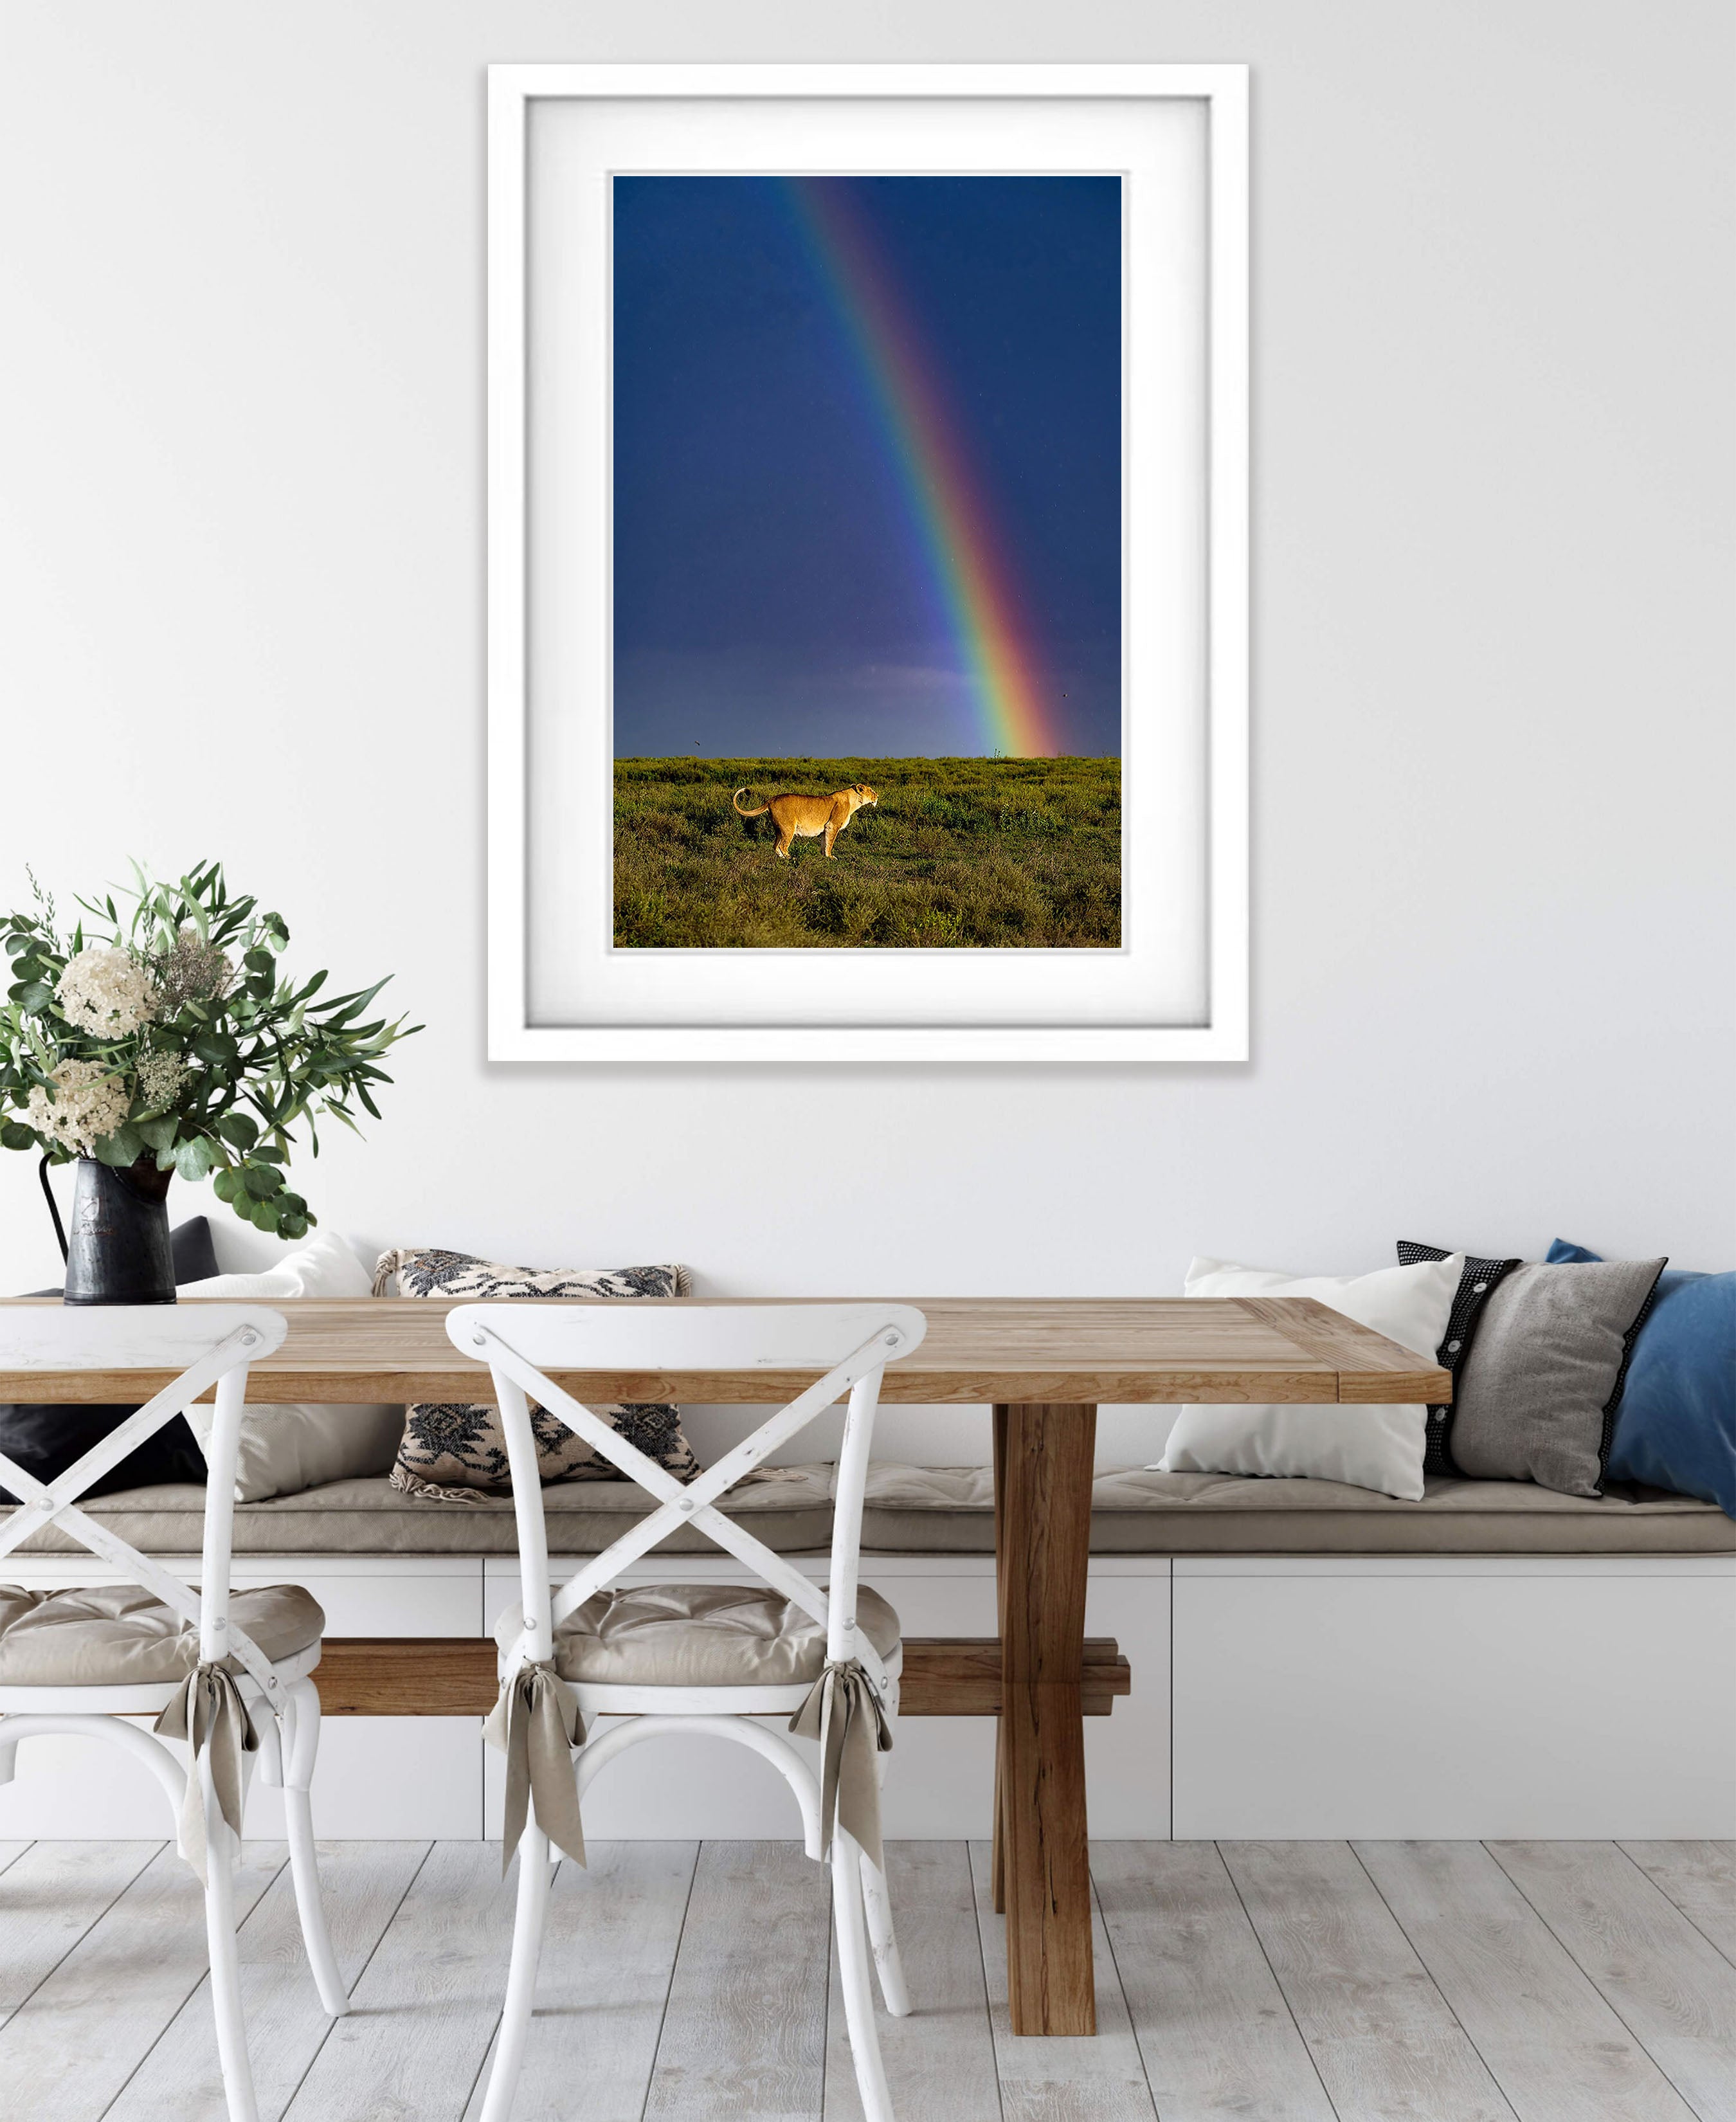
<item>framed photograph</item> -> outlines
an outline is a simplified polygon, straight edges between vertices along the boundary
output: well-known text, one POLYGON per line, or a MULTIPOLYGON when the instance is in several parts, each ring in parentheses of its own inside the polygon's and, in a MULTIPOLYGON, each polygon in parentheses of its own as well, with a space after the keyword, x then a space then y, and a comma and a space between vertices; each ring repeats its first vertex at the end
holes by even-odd
POLYGON ((506 66, 489 69, 489 1053, 501 1060, 1234 1061, 1247 1057, 1248 278, 1246 74, 1239 66, 506 66))

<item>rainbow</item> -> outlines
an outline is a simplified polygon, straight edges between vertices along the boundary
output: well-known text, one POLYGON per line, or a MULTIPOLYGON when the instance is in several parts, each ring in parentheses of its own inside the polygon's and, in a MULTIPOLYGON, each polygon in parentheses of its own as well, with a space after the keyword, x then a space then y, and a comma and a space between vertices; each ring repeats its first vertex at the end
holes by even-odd
POLYGON ((805 248, 832 301, 880 423, 962 664, 970 676, 982 750, 1018 758, 1057 756, 1064 748, 1045 702, 1040 663, 1021 617, 1021 601, 933 362, 864 221, 848 196, 848 180, 792 176, 783 180, 805 248))

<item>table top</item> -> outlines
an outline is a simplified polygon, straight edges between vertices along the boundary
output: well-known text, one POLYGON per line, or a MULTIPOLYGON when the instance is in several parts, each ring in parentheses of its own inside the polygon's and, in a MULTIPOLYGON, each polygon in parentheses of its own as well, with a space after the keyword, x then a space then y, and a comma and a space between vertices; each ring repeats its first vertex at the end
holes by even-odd
MULTIPOLYGON (((928 1316, 928 1335, 912 1356, 887 1368, 881 1395, 884 1404, 1095 1403, 1445 1403, 1452 1395, 1446 1371, 1313 1300, 1270 1298, 1168 1299, 908 1299, 928 1316)), ((445 1334, 445 1300, 265 1300, 290 1322, 282 1348, 250 1370, 247 1398, 253 1403, 492 1400, 489 1372, 463 1360, 445 1334)), ((560 1372, 557 1381, 581 1400, 767 1405, 793 1398, 817 1372, 560 1372)), ((164 1372, 0 1372, 0 1401, 142 1401, 170 1381, 164 1372)), ((740 1300, 646 1300, 688 1306, 740 1300)))

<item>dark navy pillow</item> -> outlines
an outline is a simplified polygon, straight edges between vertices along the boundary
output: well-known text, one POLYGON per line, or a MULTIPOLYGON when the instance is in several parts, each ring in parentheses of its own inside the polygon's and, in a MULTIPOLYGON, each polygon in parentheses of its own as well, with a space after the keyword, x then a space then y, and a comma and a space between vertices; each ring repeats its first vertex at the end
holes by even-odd
MULTIPOLYGON (((1608 1478, 1651 1486, 1712 1502, 1736 1519, 1736 1271, 1711 1274, 1666 1269, 1659 1278, 1656 1297, 1634 1343, 1607 1469, 1608 1478)), ((1552 1264, 1598 1261, 1602 1255, 1557 1239, 1547 1256, 1552 1264)))
MULTIPOLYGON (((76 1404, 0 1404, 0 1451, 40 1481, 50 1482, 137 1410, 133 1405, 76 1404)), ((206 1483, 206 1461, 184 1417, 177 1415, 85 1491, 90 1496, 169 1483, 206 1483)), ((180 1226, 170 1235, 176 1283, 204 1280, 219 1273, 207 1218, 199 1216, 180 1226)), ((11 1505, 19 1500, 0 1485, 0 1504, 11 1505)), ((30 1295, 60 1297, 58 1288, 30 1295)))

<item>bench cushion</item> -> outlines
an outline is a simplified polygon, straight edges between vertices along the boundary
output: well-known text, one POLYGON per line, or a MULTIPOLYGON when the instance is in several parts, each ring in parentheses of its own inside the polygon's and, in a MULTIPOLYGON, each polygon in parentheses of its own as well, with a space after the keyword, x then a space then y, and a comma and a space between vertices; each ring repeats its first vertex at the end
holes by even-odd
MULTIPOLYGON (((382 1476, 338 1480, 298 1493, 236 1507, 233 1548, 236 1554, 511 1555, 517 1552, 514 1512, 510 1496, 452 1504, 408 1496, 382 1476)), ((827 1547, 831 1535, 830 1467, 801 1469, 802 1479, 749 1483, 729 1498, 728 1513, 749 1521, 756 1536, 779 1553, 805 1553, 827 1547)), ((643 1489, 628 1480, 558 1484, 543 1490, 550 1552, 559 1555, 599 1552, 656 1505, 643 1489)), ((183 1484, 116 1493, 84 1507, 138 1550, 149 1554, 198 1554, 202 1549, 204 1489, 183 1484)), ((72 1536, 50 1525, 22 1544, 21 1553, 86 1553, 72 1536)), ((695 1530, 684 1524, 655 1551, 716 1555, 718 1548, 695 1530)))
MULTIPOLYGON (((1324 1480, 1128 1470, 1100 1474, 1095 1480, 1092 1550, 1126 1554, 1736 1554, 1736 1522, 1712 1503, 1635 1488, 1595 1499, 1566 1496, 1528 1484, 1430 1475, 1421 1503, 1324 1480)), ((334 1482, 301 1494, 236 1506, 234 1546, 237 1554, 513 1554, 516 1539, 510 1498, 451 1506, 407 1498, 382 1478, 334 1482)), ((882 1553, 992 1554, 992 1477, 987 1467, 921 1468, 880 1464, 870 1470, 863 1548, 882 1553)), ((801 1479, 751 1484, 734 1493, 727 1507, 782 1554, 822 1551, 830 1540, 830 1467, 801 1468, 801 1479)), ((144 1553, 196 1554, 201 1547, 204 1490, 185 1484, 115 1493, 84 1507, 144 1553)), ((597 1553, 652 1505, 642 1489, 624 1480, 556 1486, 544 1490, 550 1553, 558 1556, 597 1553)), ((716 1546, 690 1526, 680 1526, 654 1552, 716 1555, 716 1546)), ((83 1552, 68 1535, 49 1526, 24 1543, 24 1552, 83 1552)))
MULTIPOLYGON (((143 1587, 121 1585, 44 1592, 0 1584, 0 1686, 132 1686, 179 1681, 194 1671, 198 1659, 198 1631, 143 1587)), ((232 1620, 273 1663, 287 1658, 319 1642, 325 1616, 316 1601, 300 1587, 284 1585, 233 1592, 229 1606, 232 1620)))
MULTIPOLYGON (((826 1632, 814 1619, 782 1595, 757 1585, 675 1584, 639 1587, 598 1593, 556 1626, 554 1637, 555 1668, 563 1680, 600 1685, 698 1687, 776 1686, 813 1683, 825 1666, 826 1632)), ((898 1616, 886 1601, 866 1586, 858 1586, 856 1614, 859 1625, 883 1660, 891 1657, 899 1641, 898 1616)), ((497 1622, 495 1640, 503 1652, 510 1650, 522 1627, 522 1609, 515 1604, 497 1622)))
MULTIPOLYGON (((1421 1502, 1400 1500, 1358 1487, 1319 1479, 1132 1470, 1099 1474, 1094 1484, 1092 1551, 1098 1554, 1736 1554, 1736 1522, 1710 1505, 1656 1491, 1634 1490, 1597 1499, 1567 1496, 1526 1483, 1430 1475, 1421 1502)), ((870 1474, 865 1545, 883 1552, 993 1552, 992 1489, 989 1468, 898 1468, 883 1465, 870 1474)))

